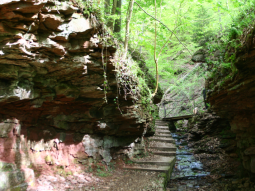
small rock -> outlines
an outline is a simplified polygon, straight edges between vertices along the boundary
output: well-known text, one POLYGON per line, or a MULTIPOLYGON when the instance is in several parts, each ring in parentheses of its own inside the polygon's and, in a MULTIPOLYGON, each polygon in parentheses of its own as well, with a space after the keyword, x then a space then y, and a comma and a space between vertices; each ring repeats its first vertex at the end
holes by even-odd
POLYGON ((85 179, 78 179, 76 180, 80 183, 86 183, 89 182, 85 179))
POLYGON ((53 176, 47 176, 46 179, 50 181, 56 182, 57 180, 57 178, 53 176))
POLYGON ((90 177, 85 177, 85 178, 89 183, 92 179, 90 177))

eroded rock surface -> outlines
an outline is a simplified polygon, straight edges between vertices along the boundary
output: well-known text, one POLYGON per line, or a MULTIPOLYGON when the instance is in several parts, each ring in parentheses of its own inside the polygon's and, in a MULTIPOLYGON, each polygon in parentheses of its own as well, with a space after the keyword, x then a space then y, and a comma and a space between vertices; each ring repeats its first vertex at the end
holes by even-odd
MULTIPOLYGON (((102 31, 102 26, 94 15, 84 16, 78 7, 70 1, 32 0, 2 0, 0 4, 0 132, 0 160, 14 167, 18 173, 23 173, 22 180, 11 184, 1 184, 0 189, 6 189, 24 183, 24 179, 30 185, 34 184, 32 167, 44 164, 67 167, 75 163, 86 164, 90 157, 108 162, 117 155, 129 154, 133 147, 138 143, 137 138, 142 137, 153 124, 151 113, 152 104, 148 100, 149 91, 146 85, 140 86, 137 78, 130 72, 125 73, 127 67, 124 63, 116 68, 116 56, 118 51, 113 43, 108 44, 104 42, 114 41, 110 36, 103 36, 102 31), (135 86, 118 84, 116 70, 122 70, 123 76, 123 81, 132 81, 135 86), (143 96, 146 101, 142 100, 143 96)), ((5 180, 11 182, 10 177, 5 180)), ((156 102, 160 101, 159 95, 156 102)), ((13 168, 10 172, 16 172, 13 168)))
POLYGON ((236 136, 231 130, 228 120, 218 116, 213 112, 207 112, 196 116, 189 120, 188 126, 183 122, 179 122, 175 125, 178 127, 175 136, 178 140, 177 143, 178 147, 177 154, 177 160, 172 177, 174 180, 169 181, 168 187, 172 190, 207 190, 211 191, 226 190, 234 190, 247 191, 245 190, 254 191, 253 177, 241 177, 246 175, 241 166, 241 162, 238 156, 236 142, 235 140, 236 136))
POLYGON ((246 169, 254 175, 255 171, 255 154, 253 149, 255 145, 255 130, 254 126, 255 122, 255 98, 255 91, 254 87, 255 83, 255 65, 254 46, 255 48, 254 39, 254 27, 249 27, 248 29, 244 29, 243 35, 237 40, 240 44, 240 47, 236 49, 230 47, 228 51, 228 55, 234 55, 236 58, 234 65, 237 71, 233 73, 233 76, 227 76, 226 71, 222 70, 218 70, 217 74, 212 78, 209 79, 207 83, 207 87, 210 91, 208 98, 212 109, 214 111, 219 115, 229 120, 231 126, 231 130, 236 134, 237 146, 239 149, 239 156, 241 157, 244 168, 246 169))

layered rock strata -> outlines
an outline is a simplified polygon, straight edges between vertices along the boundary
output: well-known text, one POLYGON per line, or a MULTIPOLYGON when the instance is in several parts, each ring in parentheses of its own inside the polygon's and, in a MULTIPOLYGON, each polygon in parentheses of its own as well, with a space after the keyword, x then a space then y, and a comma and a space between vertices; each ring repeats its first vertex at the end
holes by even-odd
POLYGON ((94 14, 90 13, 85 17, 77 6, 68 1, 34 0, 5 0, 0 2, 0 135, 0 166, 9 170, 1 170, 1 175, 5 177, 6 183, 0 184, 0 189, 7 189, 20 185, 25 188, 24 179, 31 185, 33 184, 33 172, 31 168, 42 164, 67 166, 77 163, 86 164, 89 157, 96 159, 103 159, 106 163, 122 154, 130 154, 136 144, 142 143, 142 137, 152 123, 151 106, 149 99, 149 89, 146 85, 140 86, 136 74, 128 71, 126 63, 122 62, 117 66, 116 48, 111 37, 103 32, 102 26, 94 14), (9 182, 14 175, 22 178, 14 183, 9 182), (132 85, 125 83, 119 83, 120 79, 128 82, 133 81, 132 85))
POLYGON ((254 27, 250 27, 244 31, 243 35, 236 42, 240 44, 239 48, 229 48, 228 54, 236 58, 234 63, 232 76, 227 76, 223 70, 219 70, 215 76, 207 81, 207 88, 211 91, 208 96, 208 100, 211 105, 211 109, 221 116, 229 120, 231 126, 231 130, 236 134, 237 147, 239 148, 239 152, 244 168, 246 169, 254 175, 255 171, 255 126, 254 128, 255 120, 255 88, 254 90, 255 82, 255 57, 254 50, 255 46, 254 35, 255 34, 254 27))

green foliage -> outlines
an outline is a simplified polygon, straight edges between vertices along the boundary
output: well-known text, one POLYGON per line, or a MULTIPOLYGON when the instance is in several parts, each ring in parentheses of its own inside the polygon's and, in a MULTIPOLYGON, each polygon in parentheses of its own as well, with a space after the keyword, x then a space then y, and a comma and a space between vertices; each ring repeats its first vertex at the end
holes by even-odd
POLYGON ((107 170, 105 166, 99 165, 97 163, 96 168, 96 174, 95 172, 96 176, 103 177, 111 176, 111 173, 107 170))
MULTIPOLYGON (((255 4, 253 0, 248 0, 244 1, 236 0, 228 1, 230 0, 187 0, 165 1, 157 0, 157 8, 158 14, 157 18, 170 28, 180 39, 192 53, 211 40, 223 41, 226 45, 230 42, 233 47, 237 48, 239 43, 230 40, 238 38, 242 33, 242 29, 252 23, 254 18, 254 13, 253 8, 255 4)), ((146 64, 149 68, 150 72, 155 76, 155 64, 153 59, 154 39, 154 20, 143 12, 137 5, 134 5, 133 15, 131 23, 130 38, 130 45, 146 57, 146 64)), ((187 64, 190 64, 190 56, 187 51, 178 41, 174 34, 163 51, 159 61, 159 67, 160 83, 166 90, 173 81, 177 81, 179 76, 174 74, 180 69, 184 72, 187 71, 187 64)), ((99 1, 95 0, 91 1, 76 0, 84 9, 88 15, 93 14, 99 18, 105 23, 118 17, 115 15, 107 15, 104 10, 104 1, 99 1)), ((157 26, 157 54, 171 34, 171 33, 158 23, 157 26)), ((125 24, 126 14, 128 7, 128 1, 123 1, 121 11, 122 24, 121 37, 123 40, 125 36, 125 24)), ((149 14, 154 15, 154 1, 141 0, 137 1, 149 14)), ((235 59, 233 55, 230 56, 231 61, 226 61, 229 63, 235 59)), ((111 0, 109 10, 111 10, 113 0, 111 0)), ((227 67, 230 65, 223 64, 222 67, 227 67)), ((215 45, 214 49, 219 49, 215 45)), ((226 47, 220 46, 221 49, 226 47)))
POLYGON ((134 162, 130 160, 128 160, 127 159, 126 164, 133 164, 134 162))
MULTIPOLYGON (((217 83, 219 87, 223 87, 224 84, 237 73, 237 69, 235 66, 236 58, 236 54, 239 49, 246 40, 250 38, 250 34, 248 34, 247 29, 254 24, 255 12, 254 8, 255 2, 254 0, 250 0, 245 3, 237 3, 235 0, 233 3, 234 6, 239 6, 237 14, 231 15, 231 23, 226 26, 224 31, 221 31, 221 36, 218 37, 217 43, 213 43, 209 42, 207 47, 211 56, 215 54, 216 50, 221 51, 221 56, 212 59, 208 58, 207 60, 212 66, 212 68, 210 76, 212 80, 213 80, 215 84, 217 83), (244 32, 247 39, 240 39, 244 32), (217 61, 214 60, 217 59, 217 61)), ((225 11, 228 12, 230 15, 230 11, 225 11)))
POLYGON ((214 34, 213 35, 213 31, 210 27, 211 22, 212 23, 214 19, 212 16, 213 15, 209 13, 210 10, 206 8, 203 4, 199 4, 201 5, 198 5, 198 8, 195 13, 195 18, 193 28, 193 41, 197 43, 201 46, 205 46, 203 45, 211 39, 209 38, 212 38, 214 34))
MULTIPOLYGON (((203 104, 203 97, 197 98, 195 97, 202 88, 201 86, 205 79, 210 77, 221 87, 236 74, 237 70, 234 64, 236 60, 236 53, 241 45, 239 38, 243 33, 244 29, 254 23, 255 13, 254 9, 255 5, 255 0, 247 0, 243 1, 237 0, 185 0, 165 1, 157 0, 157 18, 172 30, 189 50, 192 54, 200 49, 205 50, 208 54, 206 58, 209 68, 202 66, 197 68, 192 74, 182 81, 182 77, 190 72, 194 65, 190 60, 191 56, 187 50, 179 42, 176 37, 167 30, 161 24, 157 23, 157 41, 156 54, 160 52, 163 45, 167 43, 158 61, 159 67, 160 84, 164 90, 171 89, 171 93, 176 102, 167 108, 169 113, 173 112, 171 107, 176 108, 181 106, 185 107, 182 114, 190 114, 195 106, 203 104), (172 38, 167 42, 168 37, 172 38), (220 55, 215 56, 216 52, 220 55), (188 102, 184 100, 193 100, 188 102), (205 72, 208 68, 209 72, 205 72)), ((139 52, 145 59, 145 64, 149 69, 149 73, 155 76, 154 47, 154 27, 155 21, 147 15, 136 5, 134 5, 133 14, 130 27, 130 46, 135 51, 139 52)), ((139 68, 137 63, 134 64, 128 61, 125 69, 121 68, 116 78, 120 85, 129 87, 136 86, 139 88, 130 90, 130 93, 140 100, 142 104, 148 105, 151 100, 151 89, 147 85, 151 83, 153 85, 155 81, 146 79, 144 71, 139 68), (138 83, 128 80, 124 80, 125 73, 136 78, 138 83)), ((96 0, 92 1, 87 1, 77 0, 87 8, 85 14, 95 14, 106 23, 110 20, 118 18, 114 16, 105 15, 103 1, 99 5, 96 0)), ((121 39, 125 37, 125 23, 128 6, 128 1, 123 1, 121 12, 122 22, 120 36, 115 36, 121 39)), ((154 1, 138 0, 137 2, 150 14, 154 16, 154 1)), ((114 101, 118 106, 118 95, 114 101)), ((151 112, 153 108, 144 108, 151 112)), ((105 92, 107 95, 107 86, 105 86, 105 92)), ((246 39, 252 38, 248 34, 246 39)), ((107 83, 105 72, 105 85, 107 83)), ((115 35, 110 32, 111 35, 115 35)))
POLYGON ((235 39, 240 35, 241 35, 242 31, 238 29, 233 25, 232 26, 229 30, 229 38, 230 40, 235 39))

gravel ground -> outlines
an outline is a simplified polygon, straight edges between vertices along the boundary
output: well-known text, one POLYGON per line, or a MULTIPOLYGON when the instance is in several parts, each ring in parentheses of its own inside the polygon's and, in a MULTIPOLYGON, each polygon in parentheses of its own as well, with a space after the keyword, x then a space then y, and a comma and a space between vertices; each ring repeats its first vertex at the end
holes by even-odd
POLYGON ((57 175, 42 175, 37 178, 36 182, 36 186, 28 188, 28 191, 88 191, 92 190, 99 191, 157 191, 163 191, 163 189, 158 185, 162 185, 164 179, 161 173, 140 171, 125 170, 119 169, 115 169, 114 171, 108 174, 104 177, 97 176, 92 173, 79 173, 81 174, 76 173, 65 177, 57 175))

